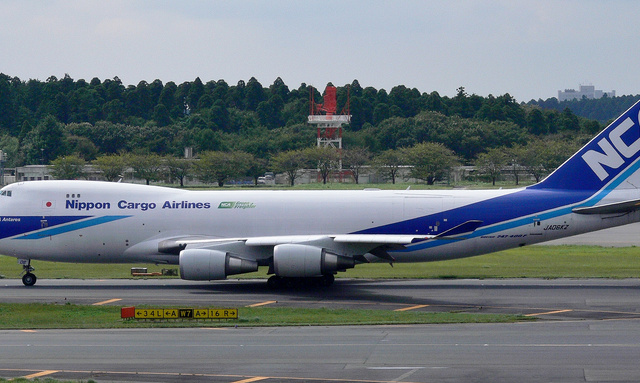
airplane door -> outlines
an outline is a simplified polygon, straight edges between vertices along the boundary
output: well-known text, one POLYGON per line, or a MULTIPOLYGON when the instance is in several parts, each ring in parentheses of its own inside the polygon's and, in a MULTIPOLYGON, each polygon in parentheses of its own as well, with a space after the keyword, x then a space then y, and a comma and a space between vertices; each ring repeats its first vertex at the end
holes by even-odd
POLYGON ((540 218, 536 216, 536 217, 533 218, 532 226, 530 228, 530 234, 528 235, 535 237, 539 237, 543 236, 543 228, 542 223, 540 218))

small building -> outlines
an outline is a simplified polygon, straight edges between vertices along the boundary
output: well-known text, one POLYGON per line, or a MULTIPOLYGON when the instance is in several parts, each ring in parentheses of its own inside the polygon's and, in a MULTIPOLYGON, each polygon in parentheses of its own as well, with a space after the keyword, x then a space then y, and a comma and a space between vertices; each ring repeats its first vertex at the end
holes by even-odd
POLYGON ((583 97, 589 99, 597 99, 602 98, 605 94, 609 97, 615 97, 615 90, 608 92, 601 90, 596 90, 594 85, 580 85, 578 92, 574 89, 566 89, 563 91, 558 91, 558 102, 569 101, 574 99, 581 100, 583 97))
POLYGON ((49 180, 54 178, 50 175, 50 170, 47 165, 28 165, 16 168, 16 175, 15 182, 25 181, 44 180, 49 180))

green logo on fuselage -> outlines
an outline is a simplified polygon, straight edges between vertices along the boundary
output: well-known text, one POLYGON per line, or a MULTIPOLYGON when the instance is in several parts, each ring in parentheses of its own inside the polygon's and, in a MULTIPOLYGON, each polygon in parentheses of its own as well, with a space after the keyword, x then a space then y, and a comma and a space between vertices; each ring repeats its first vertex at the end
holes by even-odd
POLYGON ((218 207, 218 209, 251 209, 256 207, 255 203, 243 201, 224 201, 226 202, 221 202, 218 207))

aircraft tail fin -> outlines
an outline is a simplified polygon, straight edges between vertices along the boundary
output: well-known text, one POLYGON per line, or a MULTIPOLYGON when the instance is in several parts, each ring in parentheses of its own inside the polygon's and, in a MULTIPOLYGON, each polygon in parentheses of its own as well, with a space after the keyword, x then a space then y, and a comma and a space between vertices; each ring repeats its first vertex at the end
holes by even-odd
POLYGON ((572 156, 540 183, 528 187, 534 189, 600 190, 605 187, 614 188, 635 173, 640 167, 640 101, 638 101, 576 153, 572 156))

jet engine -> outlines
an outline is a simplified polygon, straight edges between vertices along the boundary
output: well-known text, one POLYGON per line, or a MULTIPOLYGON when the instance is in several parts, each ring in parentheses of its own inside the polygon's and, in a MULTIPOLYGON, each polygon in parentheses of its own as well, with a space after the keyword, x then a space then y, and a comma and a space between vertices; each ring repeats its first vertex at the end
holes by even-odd
POLYGON ((297 244, 283 244, 274 246, 274 270, 276 275, 280 277, 313 277, 325 275, 333 275, 338 271, 342 271, 355 266, 355 262, 353 258, 335 254, 326 249, 313 246, 297 244))
POLYGON ((199 249, 190 249, 181 251, 179 257, 179 262, 181 278, 187 280, 213 280, 224 279, 229 275, 258 271, 258 263, 254 260, 247 260, 227 252, 215 250, 199 249))

